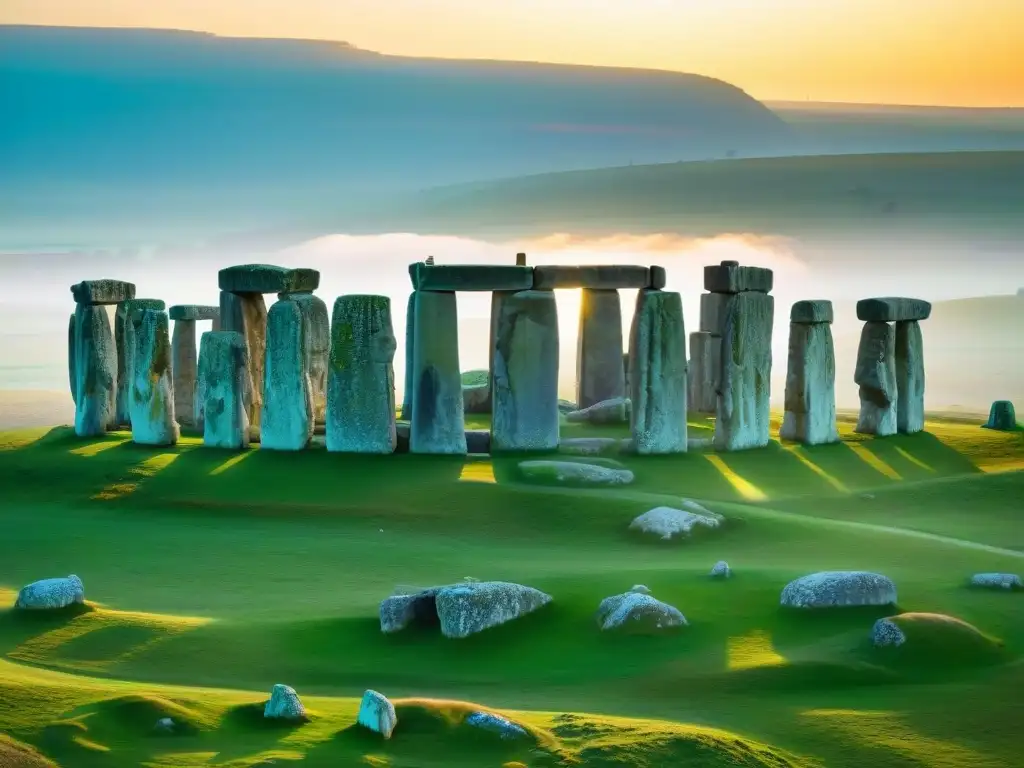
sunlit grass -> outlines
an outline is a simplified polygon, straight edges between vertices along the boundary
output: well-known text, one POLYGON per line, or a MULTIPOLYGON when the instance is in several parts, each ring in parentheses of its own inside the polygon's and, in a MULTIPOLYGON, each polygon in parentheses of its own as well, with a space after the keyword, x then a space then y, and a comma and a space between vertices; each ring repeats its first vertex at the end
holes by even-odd
POLYGON ((254 451, 250 450, 240 452, 236 455, 229 458, 209 472, 209 476, 216 476, 222 474, 235 467, 250 456, 254 455, 254 451))
POLYGON ((769 497, 760 489, 742 477, 729 467, 720 454, 702 454, 706 460, 714 466, 719 472, 742 497, 749 501, 762 501, 769 497))
POLYGON ((856 443, 848 443, 847 445, 854 454, 868 465, 886 477, 892 480, 901 480, 902 476, 890 465, 880 458, 865 445, 856 443))
POLYGON ((747 635, 728 638, 727 657, 727 668, 731 670, 741 670, 761 667, 778 666, 786 663, 786 659, 775 650, 770 636, 765 630, 755 630, 747 635))

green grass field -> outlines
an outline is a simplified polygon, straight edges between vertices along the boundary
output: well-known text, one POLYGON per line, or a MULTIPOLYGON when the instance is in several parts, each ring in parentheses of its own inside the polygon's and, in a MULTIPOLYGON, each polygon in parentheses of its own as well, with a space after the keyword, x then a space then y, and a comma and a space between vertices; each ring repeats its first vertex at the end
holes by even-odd
POLYGON ((998 433, 951 421, 931 421, 925 434, 874 440, 855 436, 843 421, 843 444, 812 449, 780 445, 745 453, 619 459, 636 472, 634 485, 604 491, 523 484, 511 458, 343 457, 315 449, 294 456, 255 449, 236 454, 201 448, 193 437, 168 450, 134 446, 125 432, 82 442, 65 428, 0 433, 0 603, 11 605, 19 586, 39 578, 77 573, 86 585, 87 608, 42 616, 0 611, 0 766, 253 766, 258 765, 480 767, 562 766, 941 767, 1020 765, 1020 724, 1024 709, 1024 594, 971 591, 964 581, 978 571, 1024 572, 1024 432, 998 433), (523 619, 461 641, 415 630, 388 637, 379 632, 377 605, 398 585, 428 586, 467 578, 514 580, 549 592, 555 603, 523 619), (873 622, 893 609, 850 609, 803 616, 779 609, 779 592, 794 577, 822 569, 873 569, 895 579, 904 630, 918 649, 874 649, 867 638, 873 622), (638 583, 683 611, 691 625, 671 636, 619 636, 599 632, 593 615, 601 599, 638 583), (652 507, 682 498, 698 499, 728 519, 723 529, 685 543, 646 541, 627 535, 629 520, 652 507), (396 700, 400 725, 387 743, 352 728, 359 698, 368 687, 396 700), (258 708, 276 682, 295 686, 313 718, 299 727, 267 727, 258 708), (500 742, 464 726, 467 703, 501 712, 530 730, 526 742, 500 742), (153 734, 155 720, 168 715, 187 728, 173 737, 153 734), (717 559, 730 561, 736 576, 720 583, 706 575, 717 559), (966 624, 937 621, 916 614, 950 614, 966 624))

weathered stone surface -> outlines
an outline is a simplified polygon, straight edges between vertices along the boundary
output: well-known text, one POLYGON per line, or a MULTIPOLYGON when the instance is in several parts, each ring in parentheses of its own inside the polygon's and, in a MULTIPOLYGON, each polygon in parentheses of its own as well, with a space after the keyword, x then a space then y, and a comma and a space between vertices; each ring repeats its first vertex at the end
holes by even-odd
POLYGON ((790 322, 788 366, 785 395, 785 412, 780 432, 780 438, 809 445, 837 443, 839 439, 836 423, 835 388, 835 350, 830 324, 826 323, 809 324, 790 322))
POLYGON ((405 360, 404 381, 403 402, 400 416, 402 420, 411 421, 414 385, 414 351, 415 329, 415 304, 418 293, 414 291, 410 294, 407 304, 405 335, 405 360))
POLYGON ((465 434, 467 446, 467 452, 470 454, 489 454, 491 451, 492 438, 490 430, 466 430, 465 434))
MULTIPOLYGON (((396 446, 394 377, 393 362, 396 346, 391 317, 390 301, 386 296, 366 295, 348 295, 337 298, 333 309, 331 354, 328 381, 327 445, 328 451, 381 454, 392 453, 396 446)), ((464 454, 465 437, 460 434, 464 454)), ((412 439, 416 439, 415 418, 412 439)), ((458 404, 461 412, 461 391, 458 404)))
POLYGON ((862 330, 855 372, 855 381, 859 386, 861 408, 855 431, 860 433, 887 436, 897 433, 897 395, 895 349, 895 334, 893 326, 882 322, 866 322, 862 330))
MULTIPOLYGON (((169 334, 169 320, 166 312, 155 309, 144 309, 139 313, 141 318, 135 336, 131 373, 130 420, 133 440, 136 444, 163 446, 176 444, 179 436, 179 430, 175 415, 171 373, 171 350, 169 334)), ((129 316, 127 323, 134 324, 134 314, 129 316)))
POLYGON ((631 411, 631 404, 629 399, 624 397, 617 397, 604 401, 600 401, 588 407, 564 413, 567 422, 574 423, 605 424, 617 424, 624 423, 628 418, 631 411))
POLYGON ((383 695, 373 690, 366 690, 362 698, 357 717, 357 723, 364 728, 379 734, 389 740, 398 721, 394 705, 383 695))
POLYGON ((617 451, 619 446, 619 440, 611 437, 585 437, 581 438, 575 438, 561 439, 559 447, 560 451, 567 454, 584 455, 595 455, 617 451))
POLYGON ((462 638, 521 617, 535 611, 551 602, 551 596, 530 587, 508 582, 475 582, 445 587, 436 594, 435 603, 442 634, 449 638, 462 638))
POLYGON ((160 299, 131 299, 117 303, 114 319, 114 335, 117 348, 118 370, 118 386, 116 400, 116 413, 115 424, 120 425, 130 425, 130 397, 133 378, 132 367, 135 351, 135 339, 141 320, 141 311, 147 309, 164 310, 166 304, 160 299))
POLYGON ((772 360, 772 337, 774 310, 774 298, 764 293, 748 292, 735 295, 729 305, 723 332, 716 415, 714 446, 718 451, 733 451, 766 446, 770 439, 770 391, 772 360))
POLYGON ((77 341, 76 334, 76 316, 74 312, 70 314, 68 337, 68 366, 70 390, 73 401, 77 402, 77 388, 76 381, 77 377, 76 368, 77 341))
POLYGON ((414 453, 463 455, 467 453, 458 345, 458 327, 456 296, 453 292, 420 291, 415 304, 415 325, 413 377, 413 410, 411 423, 410 450, 414 453))
POLYGON ((661 506, 652 509, 636 517, 629 526, 630 530, 656 535, 663 540, 670 540, 674 538, 685 538, 691 536, 695 528, 717 529, 721 524, 724 518, 706 510, 697 511, 677 509, 665 506, 661 506))
POLYGON ((117 361, 116 346, 108 312, 103 306, 79 303, 76 308, 75 332, 76 342, 75 364, 76 378, 76 402, 75 434, 81 437, 91 437, 101 435, 114 424, 116 417, 117 361))
POLYGON ((46 579, 34 582, 22 588, 19 592, 14 605, 14 609, 33 610, 53 610, 65 608, 71 605, 85 603, 84 586, 80 578, 74 574, 67 577, 46 579))
POLYGON ((894 348, 897 398, 897 428, 900 433, 911 434, 923 431, 925 418, 924 410, 925 368, 923 356, 923 340, 920 324, 915 321, 902 321, 895 324, 895 344, 894 348))
POLYGON ((527 290, 533 287, 534 279, 534 269, 528 266, 508 265, 427 265, 423 263, 410 264, 410 274, 415 289, 422 291, 448 292, 453 291, 516 291, 527 290))
POLYGON ((533 267, 533 288, 547 290, 581 288, 597 290, 637 289, 650 287, 651 281, 651 271, 649 267, 628 265, 545 265, 533 267))
POLYGON ((478 415, 491 413, 492 409, 491 405, 491 383, 486 383, 477 385, 463 385, 462 388, 464 413, 478 415))
POLYGON ((1002 431, 1014 431, 1017 427, 1015 409, 1013 403, 1009 401, 1004 400, 1002 401, 995 401, 991 406, 988 420, 984 427, 990 429, 1002 431))
POLYGON ((895 604, 897 600, 896 587, 889 578, 875 573, 856 571, 831 571, 811 574, 792 581, 782 590, 780 605, 806 609, 895 604))
POLYGON ((84 281, 71 286, 71 290, 74 300, 77 304, 96 305, 112 305, 135 297, 136 287, 133 283, 111 279, 94 280, 84 281))
POLYGON ((220 310, 219 306, 200 305, 173 305, 168 310, 170 319, 174 321, 219 321, 220 315, 220 310))
POLYGON ((689 341, 690 356, 687 375, 688 383, 688 411, 698 413, 715 413, 717 406, 717 393, 718 379, 721 367, 722 337, 702 331, 690 334, 689 341))
POLYGON ((494 713, 477 711, 470 714, 465 721, 468 725, 497 734, 501 739, 506 740, 524 739, 528 737, 528 732, 521 726, 512 722, 506 718, 494 713))
POLYGON ((719 265, 704 266, 704 289, 711 292, 729 294, 744 292, 752 292, 769 293, 773 287, 773 273, 770 269, 748 266, 739 266, 737 262, 724 261, 719 265))
POLYGON ((895 647, 905 644, 906 638, 904 634, 897 624, 888 618, 883 618, 876 621, 873 626, 871 634, 872 642, 875 647, 895 647))
POLYGON ((710 577, 718 579, 726 579, 731 578, 732 574, 731 568, 727 562, 723 560, 715 563, 710 572, 710 577))
POLYGON ((832 302, 828 300, 802 300, 794 303, 791 308, 790 319, 791 323, 812 324, 824 323, 831 324, 834 319, 834 312, 832 302))
POLYGON ((660 601, 648 594, 630 591, 622 594, 606 598, 600 604, 597 613, 597 621, 602 631, 625 629, 637 632, 653 632, 685 626, 687 622, 683 614, 675 607, 660 601))
POLYGON ((653 265, 650 268, 650 280, 649 287, 656 290, 664 289, 667 283, 667 276, 665 268, 661 266, 653 265))
POLYGON ((246 407, 249 423, 254 427, 259 427, 262 409, 266 344, 267 309, 262 293, 239 294, 221 291, 220 318, 222 330, 240 332, 247 348, 247 360, 249 383, 246 396, 246 407))
POLYGON ((1005 573, 980 573, 972 576, 970 580, 970 585, 977 588, 1011 590, 1019 590, 1024 589, 1024 583, 1020 575, 1005 573))
POLYGON ((559 439, 558 380, 559 345, 557 311, 553 291, 531 290, 512 294, 502 302, 495 335, 492 341, 494 348, 493 416, 491 426, 491 447, 493 451, 536 451, 557 449, 559 439))
POLYGON ((309 357, 306 342, 306 326, 301 308, 297 302, 279 299, 270 309, 267 320, 264 389, 262 402, 260 444, 263 449, 290 451, 302 450, 309 445, 314 429, 313 395, 308 369, 309 357))
POLYGON ((565 461, 532 460, 522 462, 518 465, 521 472, 526 479, 584 485, 624 485, 632 483, 634 479, 633 473, 627 469, 608 468, 591 463, 580 463, 565 461))
POLYGON ((246 404, 249 399, 246 391, 250 384, 248 357, 248 348, 241 334, 234 331, 208 331, 201 336, 198 369, 197 396, 202 404, 204 427, 204 445, 208 447, 239 449, 247 447, 249 443, 249 422, 246 404))
POLYGON ((196 319, 179 319, 175 321, 171 340, 172 374, 175 414, 179 424, 185 426, 202 427, 195 408, 198 372, 198 357, 196 319))
POLYGON ((622 362, 623 349, 621 304, 618 292, 614 290, 600 290, 582 289, 577 354, 577 401, 580 409, 584 409, 596 403, 625 396, 625 377, 622 362))
POLYGON ((265 705, 264 712, 264 717, 268 719, 277 719, 298 721, 306 719, 306 712, 295 690, 289 686, 281 684, 275 684, 272 690, 271 696, 265 705))
MULTIPOLYGON (((313 291, 318 288, 320 279, 319 271, 307 268, 286 268, 273 265, 251 264, 233 266, 220 270, 218 274, 218 282, 220 290, 240 294, 255 293, 262 294, 313 291)), ((223 313, 223 303, 221 307, 223 313)))
POLYGON ((727 313, 732 294, 724 293, 702 293, 700 297, 700 323, 699 330, 720 337, 723 332, 727 313))
POLYGON ((315 423, 322 424, 326 422, 326 402, 327 384, 330 350, 330 316, 325 302, 319 297, 309 292, 279 294, 279 299, 294 301, 302 312, 306 365, 310 381, 315 423))
POLYGON ((869 298, 858 301, 856 310, 858 319, 865 322, 883 323, 887 322, 918 321, 928 319, 932 308, 930 302, 920 299, 900 297, 885 297, 881 298, 869 298))
POLYGON ((630 398, 631 404, 631 431, 635 452, 644 455, 683 453, 687 451, 687 375, 686 338, 680 293, 646 289, 639 292, 630 337, 630 356, 632 367, 630 398))

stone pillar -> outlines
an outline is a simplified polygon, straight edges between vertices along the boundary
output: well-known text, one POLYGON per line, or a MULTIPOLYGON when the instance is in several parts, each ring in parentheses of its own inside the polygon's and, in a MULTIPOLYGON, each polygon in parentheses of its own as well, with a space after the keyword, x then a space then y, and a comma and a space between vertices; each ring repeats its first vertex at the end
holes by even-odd
POLYGON ((456 292, 419 291, 415 303, 414 320, 413 409, 410 436, 410 451, 414 453, 466 455, 467 451, 458 345, 458 326, 456 292))
POLYGON ((222 290, 220 296, 220 318, 221 326, 224 331, 234 331, 241 335, 247 346, 247 361, 250 384, 247 388, 246 406, 249 422, 254 427, 259 427, 262 408, 266 339, 267 310, 262 293, 235 293, 222 290))
POLYGON ((171 353, 168 314, 161 309, 147 308, 138 310, 130 309, 125 325, 136 326, 134 337, 134 348, 131 360, 130 420, 133 440, 137 444, 165 446, 177 443, 179 431, 175 416, 174 394, 172 390, 171 353))
POLYGON ((160 311, 165 309, 164 301, 157 299, 130 299, 118 303, 115 312, 115 338, 117 342, 118 368, 118 386, 116 404, 116 424, 120 426, 131 426, 131 395, 134 379, 133 367, 136 353, 136 338, 141 325, 143 311, 149 309, 160 311))
POLYGON ((304 353, 306 357, 306 366, 310 380, 314 420, 318 424, 324 424, 326 420, 326 398, 330 343, 330 318, 326 303, 311 292, 279 293, 279 300, 290 300, 296 302, 302 314, 304 330, 304 353))
POLYGON ((861 335, 855 372, 855 382, 859 387, 861 407, 855 432, 886 437, 897 432, 897 398, 894 327, 887 322, 865 322, 861 335))
POLYGON ((393 330, 390 301, 387 297, 374 295, 348 295, 337 298, 333 309, 331 351, 328 385, 328 401, 326 441, 328 451, 358 453, 391 454, 397 446, 393 360, 397 345, 393 330))
POLYGON ((172 373, 174 385, 175 412, 179 425, 198 426, 195 410, 196 383, 198 374, 197 333, 195 320, 175 319, 172 340, 172 373))
POLYGON ((923 356, 923 341, 920 323, 915 320, 895 322, 895 349, 897 408, 897 430, 902 433, 911 434, 924 431, 924 406, 925 372, 923 356))
POLYGON ((405 363, 403 401, 401 412, 401 420, 411 421, 412 415, 413 389, 414 342, 415 332, 415 306, 417 291, 413 290, 410 294, 407 304, 405 335, 405 363))
POLYGON ((785 413, 780 432, 780 438, 809 445, 817 445, 838 442, 839 438, 836 425, 835 386, 835 354, 832 334, 833 310, 831 302, 823 300, 796 301, 791 310, 788 365, 785 395, 785 413))
POLYGON ((306 448, 313 436, 314 426, 313 393, 307 366, 309 360, 306 341, 306 326, 302 310, 297 302, 285 299, 275 303, 268 312, 263 396, 262 401, 260 443, 261 448, 286 451, 297 451, 306 448))
POLYGON ((497 337, 499 321, 504 303, 507 299, 516 293, 515 291, 492 291, 491 298, 489 337, 490 341, 489 347, 488 374, 488 389, 484 404, 475 412, 494 413, 495 383, 495 345, 494 341, 497 337))
POLYGON ((77 402, 76 371, 76 354, 77 348, 76 325, 76 314, 71 312, 70 317, 68 335, 68 358, 69 380, 71 395, 74 402, 77 402))
POLYGON ((241 333, 230 331, 210 331, 202 334, 199 356, 197 397, 201 399, 204 419, 203 444, 208 447, 243 449, 249 446, 249 425, 247 403, 251 401, 247 391, 251 381, 248 357, 248 346, 241 333))
POLYGON ((582 288, 577 353, 577 408, 582 409, 607 400, 625 397, 625 377, 622 362, 623 347, 621 305, 618 290, 582 288))
POLYGON ((690 356, 688 370, 688 410, 697 413, 715 413, 717 406, 717 379, 721 364, 721 336, 705 331, 690 333, 689 342, 690 356))
POLYGON ((491 451, 534 451, 555 450, 559 443, 558 381, 559 345, 556 301, 552 290, 527 290, 506 295, 496 304, 499 314, 492 323, 491 355, 492 359, 492 402, 491 451))
POLYGON ((720 312, 722 332, 721 358, 717 384, 717 399, 714 447, 720 451, 734 451, 766 446, 770 440, 770 396, 774 299, 769 293, 773 284, 773 273, 768 269, 740 266, 735 262, 724 262, 720 265, 705 267, 705 288, 713 294, 726 294, 726 298, 707 302, 710 311, 720 312))
POLYGON ((640 289, 630 335, 631 386, 629 395, 632 404, 630 417, 633 448, 638 454, 662 454, 683 453, 687 451, 687 375, 686 338, 680 293, 660 290, 640 289))

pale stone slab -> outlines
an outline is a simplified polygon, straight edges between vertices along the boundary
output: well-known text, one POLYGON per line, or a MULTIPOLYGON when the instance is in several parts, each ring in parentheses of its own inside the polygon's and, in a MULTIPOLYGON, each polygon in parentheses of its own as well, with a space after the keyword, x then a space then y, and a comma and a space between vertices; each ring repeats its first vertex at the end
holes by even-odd
POLYGON ((220 316, 220 310, 219 306, 200 305, 174 305, 169 308, 169 318, 173 321, 218 321, 220 316))
POLYGON ((226 331, 234 331, 240 333, 247 346, 247 361, 249 381, 246 396, 246 406, 249 422, 254 427, 259 428, 262 406, 266 343, 267 310, 263 295, 259 293, 240 294, 222 291, 220 297, 220 318, 221 328, 226 331))
MULTIPOLYGON (((218 283, 220 290, 235 293, 257 293, 261 294, 312 291, 318 289, 320 278, 319 270, 306 268, 287 268, 274 265, 258 264, 231 266, 218 272, 218 283)), ((221 309, 223 313, 223 303, 221 309)))
POLYGON ((415 303, 418 292, 414 291, 410 294, 407 304, 405 334, 405 364, 403 402, 400 416, 402 420, 411 421, 414 383, 414 351, 415 329, 415 303))
POLYGON ((790 582, 783 590, 780 601, 783 606, 807 609, 866 606, 883 606, 897 603, 897 592, 894 583, 887 577, 876 573, 857 571, 830 571, 810 574, 790 582))
MULTIPOLYGON (((171 348, 169 334, 169 319, 166 312, 156 309, 144 309, 139 313, 140 319, 135 334, 131 373, 130 419, 133 442, 144 445, 165 446, 177 444, 179 429, 175 416, 171 369, 171 348)), ((128 323, 134 325, 135 312, 129 314, 128 323)))
POLYGON ((780 432, 780 438, 809 445, 818 445, 838 442, 839 437, 836 425, 835 388, 835 349, 830 325, 826 322, 811 324, 790 322, 788 366, 785 395, 785 412, 780 432))
POLYGON ((366 690, 363 696, 357 716, 357 724, 373 732, 380 734, 385 739, 390 739, 396 725, 398 721, 394 705, 383 695, 373 690, 366 690))
POLYGON ((717 529, 723 522, 723 517, 702 508, 698 510, 685 510, 664 506, 660 506, 647 511, 634 519, 630 524, 630 530, 657 535, 661 540, 670 540, 677 537, 686 538, 691 536, 695 528, 717 529))
POLYGON ((649 287, 651 283, 651 271, 649 267, 628 265, 545 265, 533 267, 533 288, 546 290, 581 288, 596 290, 640 289, 649 287))
POLYGON ((71 290, 74 300, 77 304, 98 305, 112 305, 135 297, 136 287, 133 283, 111 279, 87 280, 71 286, 71 290))
POLYGON ((415 453, 465 455, 467 451, 458 345, 458 325, 456 296, 454 292, 420 291, 415 304, 415 320, 413 393, 413 408, 410 438, 410 452, 415 453))
POLYGON ((583 289, 581 297, 577 354, 577 403, 580 410, 603 401, 625 397, 625 376, 622 363, 623 346, 621 305, 618 291, 583 289))
POLYGON ((824 323, 831 324, 834 319, 834 312, 832 302, 828 300, 803 300, 794 303, 791 308, 790 319, 791 323, 812 324, 824 323))
POLYGON ((723 331, 714 441, 715 450, 733 451, 766 446, 770 439, 770 391, 772 360, 772 336, 774 312, 774 298, 768 294, 753 292, 737 293, 730 303, 723 331))
POLYGON ((690 356, 688 368, 688 410, 697 413, 715 413, 717 406, 717 391, 721 360, 722 340, 720 336, 703 331, 690 333, 689 342, 690 356))
POLYGON ((92 437, 104 434, 116 421, 117 358, 116 345, 108 311, 101 305, 79 303, 76 308, 75 332, 76 342, 75 364, 76 380, 76 402, 75 434, 81 437, 92 437))
POLYGON ((443 636, 450 638, 463 638, 521 617, 539 609, 552 601, 551 596, 533 588, 518 584, 505 582, 475 582, 442 588, 436 595, 435 605, 443 636))
MULTIPOLYGON (((332 320, 332 339, 328 386, 327 447, 329 451, 357 453, 387 454, 394 452, 397 445, 393 362, 396 346, 391 317, 390 301, 386 296, 366 295, 345 295, 335 301, 332 320)), ((465 438, 460 431, 464 454, 465 438)), ((458 402, 461 407, 461 389, 458 402)))
POLYGON ((719 265, 704 266, 704 289, 708 292, 730 294, 745 292, 751 292, 770 293, 773 287, 773 273, 770 269, 748 266, 740 266, 736 261, 724 261, 719 265))
POLYGON ((306 331, 303 313, 297 302, 279 299, 268 312, 266 343, 266 362, 261 420, 260 444, 265 450, 298 451, 307 447, 313 435, 314 421, 312 388, 307 367, 306 331))
POLYGON ((77 402, 76 367, 77 337, 76 339, 76 313, 70 313, 68 336, 68 362, 69 382, 71 394, 73 401, 77 402))
POLYGON ((234 331, 207 331, 201 337, 199 357, 197 397, 201 400, 204 425, 204 445, 208 447, 239 449, 248 447, 250 434, 247 404, 251 400, 246 391, 250 384, 248 357, 248 348, 241 334, 234 331))
POLYGON ((165 304, 161 299, 128 299, 118 303, 114 314, 114 335, 117 348, 118 366, 118 384, 115 421, 117 425, 130 425, 130 397, 133 378, 132 367, 135 351, 135 339, 141 320, 141 311, 147 309, 164 310, 165 304))
POLYGON ((720 293, 702 293, 700 297, 700 323, 699 330, 717 336, 722 336, 726 315, 732 294, 720 293))
POLYGON ((529 266, 509 265, 428 265, 421 262, 410 265, 410 275, 415 289, 421 291, 443 292, 458 291, 517 291, 531 289, 534 284, 534 268, 529 266))
POLYGON ((887 322, 918 321, 928 319, 932 309, 931 303, 921 299, 901 297, 866 298, 857 302, 857 319, 867 322, 887 322))
POLYGON ((635 453, 640 454, 659 454, 682 453, 687 451, 687 376, 686 337, 680 293, 645 289, 638 293, 630 341, 630 358, 632 365, 630 400, 631 404, 631 431, 635 453))
POLYGON ((496 451, 536 451, 557 449, 559 440, 558 381, 559 346, 557 310, 553 291, 531 290, 511 294, 501 304, 493 346, 493 415, 491 427, 491 450, 496 451))
POLYGON ((14 609, 25 610, 59 610, 75 604, 84 604, 85 600, 84 587, 82 580, 76 575, 72 574, 66 577, 44 579, 24 586, 19 592, 14 605, 14 609))
POLYGON ((859 433, 887 436, 897 433, 897 392, 895 350, 895 332, 893 326, 882 322, 866 322, 862 330, 855 373, 855 383, 859 386, 861 409, 855 431, 859 433))
POLYGON ((900 321, 895 324, 895 352, 897 404, 897 428, 900 433, 913 434, 924 430, 925 415, 924 410, 925 370, 923 355, 923 339, 920 324, 916 321, 900 321))
POLYGON ((198 421, 195 407, 198 370, 198 357, 196 319, 176 319, 174 323, 171 345, 172 349, 172 376, 176 417, 180 425, 197 427, 202 425, 198 421))
POLYGON ((309 292, 279 294, 279 299, 294 301, 302 312, 306 365, 310 381, 313 404, 314 423, 321 424, 326 423, 326 403, 327 379, 330 351, 330 316, 326 303, 319 297, 309 292))

